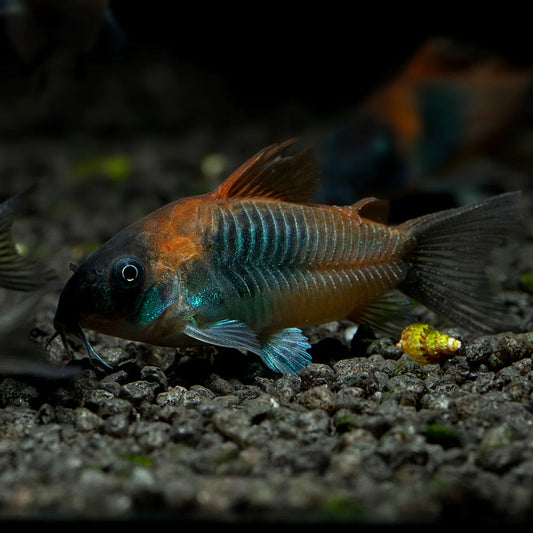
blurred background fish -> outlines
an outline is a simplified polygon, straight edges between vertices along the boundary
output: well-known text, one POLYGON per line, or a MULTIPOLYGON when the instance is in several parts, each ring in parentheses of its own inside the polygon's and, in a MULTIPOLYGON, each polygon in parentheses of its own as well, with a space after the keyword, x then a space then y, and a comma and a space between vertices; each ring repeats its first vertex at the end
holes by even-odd
POLYGON ((321 152, 324 183, 320 196, 322 202, 344 204, 372 194, 390 198, 410 191, 469 195, 457 199, 457 203, 479 200, 483 195, 483 188, 491 185, 487 172, 469 173, 469 183, 449 183, 458 169, 490 154, 491 158, 496 156, 496 146, 505 146, 505 136, 522 121, 532 82, 531 69, 514 68, 499 58, 457 45, 446 39, 434 38, 423 44, 396 78, 370 95, 356 110, 352 117, 326 135, 321 144, 321 152))
POLYGON ((14 196, 0 204, 0 287, 21 291, 31 291, 42 290, 52 285, 57 279, 56 273, 50 268, 43 264, 21 254, 12 238, 11 228, 16 210, 24 199, 35 187, 31 187, 24 192, 14 196))
POLYGON ((38 343, 31 340, 30 336, 32 316, 40 300, 46 293, 59 287, 58 277, 54 270, 41 262, 32 259, 22 254, 13 239, 11 230, 15 211, 33 188, 12 197, 0 204, 0 288, 21 293, 8 298, 2 298, 3 303, 0 315, 0 376, 8 374, 29 374, 42 377, 53 378, 69 377, 77 371, 74 367, 66 368, 51 365, 38 343))
POLYGON ((72 90, 78 81, 83 79, 89 54, 104 35, 111 36, 108 40, 116 45, 121 45, 125 37, 110 9, 109 0, 0 0, 0 14, 4 15, 7 38, 20 59, 28 65, 33 73, 38 92, 43 98, 47 105, 58 104, 61 99, 72 95, 72 90))

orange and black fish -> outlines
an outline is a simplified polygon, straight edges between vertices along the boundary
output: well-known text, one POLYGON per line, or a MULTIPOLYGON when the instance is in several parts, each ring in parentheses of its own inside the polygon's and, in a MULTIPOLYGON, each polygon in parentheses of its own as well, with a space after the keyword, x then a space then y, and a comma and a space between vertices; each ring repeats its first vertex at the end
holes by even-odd
POLYGON ((89 353, 94 356, 81 327, 120 337, 162 346, 178 346, 203 343, 246 350, 258 355, 269 368, 282 373, 297 373, 311 362, 310 345, 301 328, 346 318, 397 334, 413 318, 408 316, 409 295, 472 331, 492 331, 504 326, 503 314, 497 311, 483 273, 488 251, 501 243, 519 221, 519 193, 508 193, 474 205, 431 214, 392 227, 385 224, 389 204, 372 197, 344 207, 310 204, 318 182, 316 159, 309 150, 291 156, 282 154, 294 141, 267 147, 245 163, 212 193, 170 203, 121 231, 82 263, 67 282, 60 297, 54 321, 56 332, 65 343, 69 333, 81 339, 89 353))

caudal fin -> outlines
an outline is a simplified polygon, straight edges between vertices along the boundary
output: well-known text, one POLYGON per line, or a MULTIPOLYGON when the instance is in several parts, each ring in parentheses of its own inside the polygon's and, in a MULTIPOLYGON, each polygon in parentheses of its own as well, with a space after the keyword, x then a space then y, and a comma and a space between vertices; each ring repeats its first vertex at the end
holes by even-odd
POLYGON ((452 209, 424 216, 404 223, 400 226, 409 232, 416 241, 412 251, 406 259, 411 267, 406 279, 399 288, 407 295, 417 300, 436 312, 468 330, 487 333, 516 328, 516 324, 497 301, 485 271, 489 253, 504 242, 520 225, 520 191, 494 197, 474 205, 452 209))
POLYGON ((57 275, 51 268, 38 262, 32 260, 20 254, 16 248, 12 238, 11 229, 14 213, 19 204, 22 199, 31 189, 29 189, 25 192, 14 196, 0 204, 0 287, 21 291, 32 291, 42 289, 48 286, 53 282, 57 281, 57 275))

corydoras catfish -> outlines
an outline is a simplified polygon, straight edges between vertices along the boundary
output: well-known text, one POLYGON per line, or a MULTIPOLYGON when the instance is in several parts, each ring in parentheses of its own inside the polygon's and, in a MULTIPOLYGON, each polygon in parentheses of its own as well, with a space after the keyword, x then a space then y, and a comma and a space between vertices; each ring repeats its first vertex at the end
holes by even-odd
POLYGON ((431 214, 391 227, 385 223, 389 204, 376 198, 368 198, 345 207, 310 204, 318 185, 316 158, 308 149, 292 156, 283 153, 294 141, 289 141, 267 147, 245 163, 211 193, 170 203, 121 231, 83 262, 66 283, 59 300, 53 325, 65 344, 67 335, 77 336, 94 356, 81 328, 88 328, 102 333, 161 346, 178 346, 203 343, 249 351, 258 355, 269 368, 282 373, 297 373, 311 362, 310 345, 301 328, 342 319, 364 323, 396 336, 409 321, 409 296, 464 327, 481 333, 505 328, 505 318, 490 295, 484 269, 489 251, 501 243, 519 222, 519 193, 510 193, 485 200, 479 204, 431 214))

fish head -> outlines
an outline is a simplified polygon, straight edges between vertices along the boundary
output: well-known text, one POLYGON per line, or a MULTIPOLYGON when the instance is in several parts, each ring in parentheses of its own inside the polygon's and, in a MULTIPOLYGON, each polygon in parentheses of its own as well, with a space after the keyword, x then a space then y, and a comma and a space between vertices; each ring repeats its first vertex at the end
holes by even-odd
MULTIPOLYGON (((54 319, 55 335, 60 335, 68 352, 66 338, 71 335, 81 341, 90 355, 96 355, 86 340, 82 327, 105 334, 137 341, 158 344, 155 340, 163 338, 160 329, 162 317, 169 307, 178 308, 181 300, 179 288, 179 269, 173 269, 164 261, 151 237, 134 226, 122 231, 101 247, 77 267, 61 292, 54 319)), ((174 327, 178 326, 174 316, 174 327)))
POLYGON ((97 253, 77 267, 64 287, 60 296, 54 322, 56 329, 62 328, 68 331, 76 331, 76 325, 104 332, 119 331, 124 328, 131 314, 130 310, 142 291, 146 275, 145 262, 135 254, 122 255, 108 258, 106 253, 97 253))

